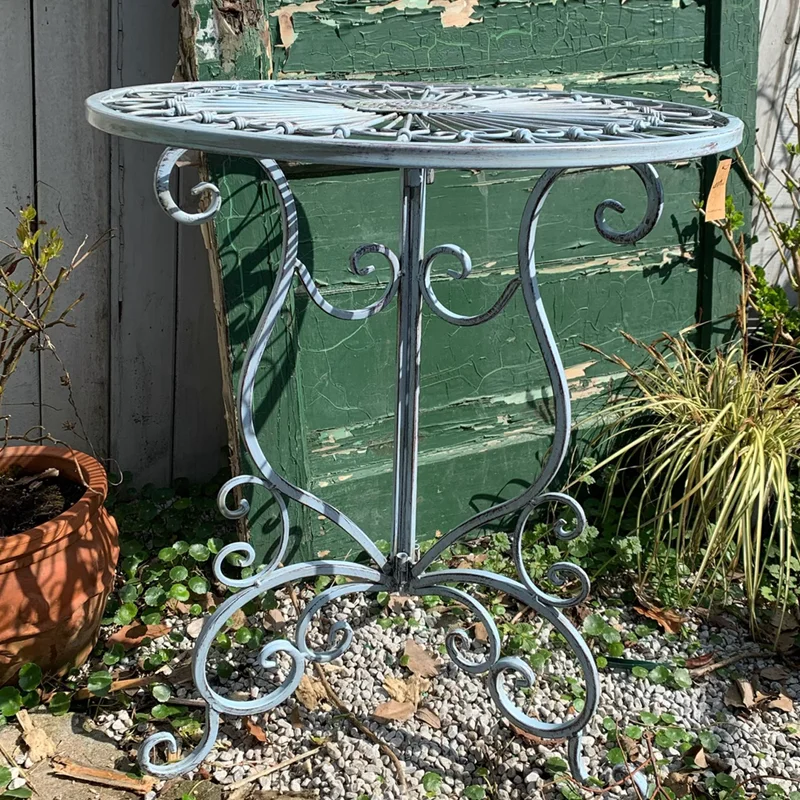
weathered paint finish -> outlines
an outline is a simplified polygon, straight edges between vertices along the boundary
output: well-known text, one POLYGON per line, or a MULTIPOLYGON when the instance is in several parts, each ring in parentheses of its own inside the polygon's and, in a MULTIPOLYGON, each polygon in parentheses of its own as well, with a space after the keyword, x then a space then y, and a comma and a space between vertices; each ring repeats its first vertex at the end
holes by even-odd
MULTIPOLYGON (((724 0, 710 4, 708 62, 720 75, 719 105, 721 109, 752 123, 745 134, 740 150, 748 162, 752 164, 755 142, 755 124, 757 97, 759 21, 759 0, 724 0)), ((698 320, 708 323, 702 327, 701 342, 709 346, 732 334, 734 324, 730 319, 716 322, 735 308, 740 289, 738 275, 732 272, 728 245, 713 226, 704 224, 702 248, 704 268, 702 272, 698 296, 698 320)), ((748 222, 750 217, 750 196, 744 181, 733 172, 729 181, 728 192, 745 215, 748 222)), ((710 189, 718 158, 705 159, 704 195, 710 189)))
MULTIPOLYGON (((196 78, 381 77, 490 82, 636 94, 716 106, 734 63, 712 59, 713 43, 706 35, 711 5, 650 0, 471 5, 469 17, 481 20, 461 27, 443 25, 444 6, 418 2, 261 4, 240 33, 210 0, 184 2, 184 36, 196 78)), ((645 200, 639 180, 626 169, 564 177, 542 218, 538 237, 542 292, 571 381, 577 421, 600 402, 611 375, 607 363, 588 364, 584 341, 627 355, 620 328, 647 339, 692 323, 697 310, 699 275, 692 262, 700 228, 690 204, 701 195, 701 175, 695 163, 662 167, 667 212, 652 235, 635 247, 615 247, 599 238, 592 225, 593 207, 610 194, 630 206, 627 222, 638 218, 645 200)), ((394 385, 387 379, 395 360, 395 322, 391 313, 349 324, 322 315, 297 288, 283 317, 284 330, 262 371, 258 404, 263 441, 280 471, 339 506, 378 539, 390 531, 394 385)), ((456 329, 423 312, 419 533, 421 541, 521 487, 550 443, 552 432, 545 375, 519 297, 500 316, 482 329, 456 329)), ((381 257, 375 257, 376 272, 364 280, 347 272, 347 258, 355 247, 370 240, 397 246, 397 172, 338 172, 306 166, 289 172, 299 208, 302 258, 327 296, 341 306, 359 306, 376 299, 388 271, 381 257)), ((470 172, 439 172, 428 194, 428 245, 451 240, 469 250, 476 268, 468 281, 451 282, 445 257, 434 268, 436 294, 448 305, 471 315, 491 306, 516 264, 516 227, 536 174, 478 170, 470 172)), ((271 286, 277 216, 254 219, 269 201, 255 188, 252 168, 237 159, 211 159, 210 170, 228 198, 216 223, 235 379, 245 345, 271 286)), ((341 556, 346 545, 336 531, 311 514, 293 509, 293 521, 304 529, 293 558, 328 550, 341 556)), ((262 551, 266 543, 256 519, 253 540, 262 551)), ((736 55, 739 65, 755 55, 743 45, 736 55)), ((725 18, 740 22, 750 13, 740 1, 738 15, 725 18)), ((746 105, 725 109, 749 119, 746 105)))

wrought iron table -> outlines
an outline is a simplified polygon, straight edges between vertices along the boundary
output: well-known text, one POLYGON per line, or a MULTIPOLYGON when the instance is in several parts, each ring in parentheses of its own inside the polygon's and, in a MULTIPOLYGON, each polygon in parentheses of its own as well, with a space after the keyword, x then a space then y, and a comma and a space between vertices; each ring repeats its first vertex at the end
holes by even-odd
MULTIPOLYGON (((211 183, 199 183, 193 193, 210 192, 213 200, 203 212, 181 211, 170 194, 169 175, 187 148, 252 157, 259 161, 279 200, 283 232, 282 255, 276 280, 246 355, 239 390, 239 420, 246 448, 260 474, 236 476, 220 488, 219 509, 227 518, 241 518, 250 511, 246 499, 231 508, 227 500, 235 488, 248 484, 264 487, 275 497, 282 519, 280 541, 271 563, 248 578, 231 578, 223 570, 226 558, 236 552, 249 567, 256 555, 247 542, 223 547, 213 565, 218 580, 239 590, 206 619, 193 656, 193 679, 206 704, 206 729, 200 744, 180 761, 154 764, 153 749, 161 742, 177 753, 175 737, 165 731, 150 736, 140 748, 141 765, 153 774, 170 778, 198 766, 215 745, 221 714, 248 715, 264 713, 285 701, 296 690, 307 662, 329 662, 346 652, 354 633, 346 621, 335 622, 329 630, 327 650, 316 650, 307 642, 310 623, 323 606, 347 595, 383 591, 450 597, 467 607, 486 626, 489 653, 480 661, 466 655, 471 641, 464 629, 449 632, 446 642, 449 656, 464 672, 488 675, 488 690, 499 711, 517 727, 546 739, 567 738, 570 769, 580 781, 588 778, 581 754, 581 735, 597 707, 599 678, 592 654, 562 610, 581 603, 589 594, 589 580, 582 568, 567 562, 554 563, 547 576, 555 586, 576 582, 578 591, 568 598, 546 593, 532 581, 523 560, 522 533, 533 509, 544 504, 565 505, 575 515, 572 529, 560 518, 553 533, 564 540, 581 534, 587 519, 575 499, 548 489, 567 452, 571 423, 568 385, 537 285, 534 251, 537 221, 549 191, 566 169, 630 165, 648 193, 646 211, 638 226, 625 232, 612 229, 604 219, 606 210, 625 211, 619 201, 605 200, 596 207, 595 224, 601 236, 614 243, 633 243, 652 231, 662 212, 663 190, 653 163, 711 155, 739 144, 743 123, 720 112, 673 103, 593 94, 465 86, 333 81, 249 81, 232 83, 176 83, 117 89, 93 96, 86 101, 89 122, 108 133, 168 145, 156 169, 155 190, 164 210, 179 222, 195 225, 210 221, 221 207, 220 191, 211 183), (317 307, 342 320, 363 320, 383 311, 398 297, 397 387, 391 551, 386 558, 363 529, 345 514, 282 477, 272 468, 257 438, 252 407, 256 373, 296 274, 317 307), (441 537, 422 555, 416 551, 416 523, 421 327, 423 305, 454 326, 475 326, 497 317, 520 288, 554 393, 555 438, 541 473, 521 495, 479 512, 441 537), (361 276, 373 271, 359 262, 367 252, 387 259, 392 275, 380 298, 363 309, 342 309, 327 301, 298 255, 298 228, 294 197, 276 159, 329 164, 398 168, 401 180, 401 228, 399 254, 378 243, 361 244, 351 255, 350 270, 361 276), (430 268, 437 257, 446 253, 460 261, 460 271, 449 270, 454 279, 465 279, 471 272, 470 255, 453 243, 424 248, 425 192, 436 168, 543 168, 524 209, 518 240, 519 272, 488 311, 470 317, 454 312, 436 298, 430 268), (343 576, 349 580, 318 593, 299 617, 294 640, 274 639, 260 650, 260 667, 274 670, 278 653, 288 657, 291 666, 277 688, 265 696, 245 701, 226 698, 211 687, 205 670, 211 644, 233 612, 268 590, 315 576, 343 576), (573 649, 586 683, 585 707, 563 722, 546 722, 528 716, 507 693, 506 677, 513 674, 522 685, 534 686, 534 673, 527 661, 515 656, 501 657, 501 636, 490 612, 462 587, 471 585, 503 591, 550 622, 573 649), (332 559, 282 566, 290 534, 286 499, 301 503, 340 526, 373 559, 374 567, 332 559), (486 524, 512 514, 519 515, 510 541, 517 580, 478 569, 429 569, 450 546, 486 524)), ((639 772, 634 777, 643 793, 647 782, 639 772)))

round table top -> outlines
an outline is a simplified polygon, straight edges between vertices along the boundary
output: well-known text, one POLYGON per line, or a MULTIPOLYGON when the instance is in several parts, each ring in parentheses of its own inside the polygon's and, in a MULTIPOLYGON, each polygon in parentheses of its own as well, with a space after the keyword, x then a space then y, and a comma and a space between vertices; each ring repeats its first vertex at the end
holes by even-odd
POLYGON ((596 167, 659 162, 710 155, 736 146, 741 141, 743 128, 741 120, 711 109, 663 101, 578 92, 442 84, 307 80, 170 83, 122 88, 95 94, 86 101, 88 120, 93 126, 115 135, 177 147, 287 161, 381 167, 492 168, 596 167))

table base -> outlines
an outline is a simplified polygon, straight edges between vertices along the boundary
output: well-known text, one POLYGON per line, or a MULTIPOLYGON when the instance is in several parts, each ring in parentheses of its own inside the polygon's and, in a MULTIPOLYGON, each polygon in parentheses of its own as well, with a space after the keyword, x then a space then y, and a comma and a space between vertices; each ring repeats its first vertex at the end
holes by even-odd
MULTIPOLYGON (((246 449, 257 474, 236 476, 224 484, 217 499, 221 513, 232 520, 246 516, 250 507, 244 498, 231 507, 228 499, 243 485, 261 486, 273 495, 281 516, 280 538, 272 561, 247 579, 225 575, 226 557, 238 553, 242 566, 254 566, 255 552, 248 543, 236 542, 223 548, 214 561, 214 572, 220 582, 239 591, 223 602, 206 620, 193 653, 193 680, 207 706, 205 735, 193 751, 178 760, 160 764, 153 762, 154 749, 161 743, 175 756, 179 744, 170 732, 157 732, 143 742, 138 758, 145 771, 168 779, 198 767, 216 744, 221 715, 260 715, 286 701, 295 691, 309 663, 327 663, 341 657, 352 643, 353 631, 347 620, 335 622, 328 631, 327 649, 315 649, 308 644, 309 625, 324 606, 348 595, 383 591, 415 596, 438 595, 461 603, 484 625, 488 651, 479 661, 469 655, 471 638, 463 628, 450 631, 445 639, 449 658, 466 673, 486 676, 487 691, 501 714, 517 728, 544 739, 568 739, 568 762, 574 777, 583 784, 589 779, 581 751, 581 736, 598 705, 599 676, 590 650, 563 610, 586 601, 591 583, 579 566, 564 561, 552 565, 547 577, 555 586, 574 585, 577 591, 569 598, 546 593, 532 580, 525 565, 522 540, 526 523, 535 507, 552 504, 567 506, 576 521, 570 530, 562 518, 554 524, 553 534, 566 541, 582 533, 587 522, 580 504, 564 493, 547 491, 567 452, 571 423, 570 397, 566 376, 540 296, 534 258, 536 228, 542 205, 564 169, 547 169, 536 182, 523 213, 518 246, 519 270, 490 309, 473 317, 455 313, 437 299, 431 278, 431 264, 444 253, 460 261, 460 271, 449 270, 453 279, 466 279, 472 267, 468 254, 455 244, 444 244, 424 251, 425 192, 434 175, 429 169, 402 169, 400 255, 377 242, 359 246, 350 258, 350 270, 360 276, 373 271, 359 263, 366 253, 378 253, 388 261, 392 276, 381 297, 363 309, 342 309, 327 302, 299 257, 296 205, 284 174, 275 161, 261 159, 260 163, 279 200, 283 232, 282 253, 276 280, 245 358, 239 389, 239 419, 246 449), (397 386, 392 543, 387 557, 350 517, 316 496, 290 483, 273 469, 259 444, 253 417, 253 398, 257 371, 296 274, 315 304, 324 312, 344 320, 362 320, 381 312, 398 298, 397 386), (523 296, 553 390, 555 429, 553 445, 539 476, 519 496, 476 514, 440 538, 423 554, 416 550, 416 523, 421 315, 424 304, 443 320, 458 326, 476 326, 497 317, 519 289, 523 296), (289 667, 279 685, 267 695, 247 701, 222 697, 208 682, 207 669, 210 648, 232 614, 265 593, 319 576, 344 577, 348 582, 333 585, 318 594, 300 614, 294 638, 273 639, 260 650, 259 665, 265 670, 277 670, 279 658, 289 667), (573 651, 585 683, 585 706, 564 722, 546 722, 527 715, 507 693, 509 678, 519 687, 535 687, 535 672, 522 657, 501 655, 502 639, 493 616, 467 587, 501 591, 549 622, 573 651), (281 567, 289 542, 288 499, 300 503, 341 527, 374 562, 374 567, 328 559, 281 567), (518 515, 510 541, 517 579, 477 569, 430 569, 449 547, 492 522, 512 514, 518 515)), ((606 200, 597 207, 594 221, 601 236, 615 243, 633 243, 650 232, 660 217, 664 196, 657 173, 651 165, 632 165, 647 190, 647 208, 642 222, 632 231, 614 231, 604 220, 605 210, 624 211, 618 201, 606 200)), ((169 176, 185 151, 168 148, 156 171, 155 189, 164 210, 179 222, 196 225, 211 220, 222 204, 215 185, 202 182, 193 192, 211 191, 212 201, 207 210, 193 214, 181 210, 170 195, 169 176)), ((640 794, 650 794, 645 777, 639 771, 631 774, 640 794)))

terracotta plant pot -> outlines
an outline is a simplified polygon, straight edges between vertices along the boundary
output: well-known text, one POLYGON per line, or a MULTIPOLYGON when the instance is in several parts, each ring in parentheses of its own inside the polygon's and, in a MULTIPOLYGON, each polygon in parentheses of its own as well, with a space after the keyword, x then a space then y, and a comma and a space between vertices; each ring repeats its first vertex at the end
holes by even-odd
POLYGON ((87 455, 56 447, 26 446, 0 449, 0 473, 13 466, 28 474, 36 474, 55 467, 63 477, 88 487, 79 501, 57 517, 28 531, 0 539, 0 685, 10 682, 24 663, 35 662, 47 674, 62 673, 86 660, 96 642, 107 597, 112 588, 119 551, 117 525, 104 507, 108 486, 105 471, 98 461, 87 455))

